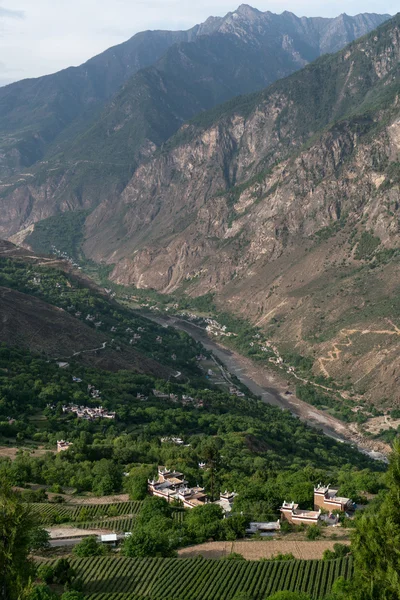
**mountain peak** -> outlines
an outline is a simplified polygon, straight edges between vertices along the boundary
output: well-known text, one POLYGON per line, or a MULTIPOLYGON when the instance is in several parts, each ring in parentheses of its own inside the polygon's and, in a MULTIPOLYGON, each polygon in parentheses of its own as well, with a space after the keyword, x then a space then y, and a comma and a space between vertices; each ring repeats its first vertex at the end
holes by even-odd
POLYGON ((260 11, 254 8, 247 4, 241 4, 235 12, 240 15, 247 17, 253 17, 256 15, 260 14, 260 11))

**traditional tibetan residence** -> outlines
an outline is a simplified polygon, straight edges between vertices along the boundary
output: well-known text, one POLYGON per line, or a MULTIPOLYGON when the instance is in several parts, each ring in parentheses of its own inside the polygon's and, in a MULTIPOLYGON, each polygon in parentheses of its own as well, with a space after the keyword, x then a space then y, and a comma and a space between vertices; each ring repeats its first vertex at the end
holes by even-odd
POLYGON ((57 440, 57 452, 65 451, 69 449, 70 445, 71 447, 73 443, 62 440, 57 440))
POLYGON ((238 495, 234 492, 225 491, 225 492, 220 494, 220 499, 214 502, 217 504, 222 508, 225 513, 231 513, 233 504, 235 497, 238 495))
POLYGON ((148 480, 148 489, 149 493, 155 496, 163 498, 168 502, 176 500, 181 501, 185 508, 194 508, 203 505, 207 502, 207 497, 205 493, 204 488, 198 487, 191 488, 187 487, 187 482, 184 478, 183 474, 179 472, 169 470, 164 467, 158 467, 158 480, 148 480))
POLYGON ((317 510, 322 508, 329 511, 339 510, 340 511, 345 511, 353 509, 353 503, 351 499, 337 496, 338 489, 330 488, 330 485, 324 486, 320 484, 314 490, 314 509, 317 510))
POLYGON ((298 508, 298 505, 293 502, 286 502, 284 501, 280 510, 282 518, 293 524, 299 524, 303 523, 307 525, 316 524, 318 523, 321 514, 321 510, 314 511, 308 510, 303 510, 298 508))

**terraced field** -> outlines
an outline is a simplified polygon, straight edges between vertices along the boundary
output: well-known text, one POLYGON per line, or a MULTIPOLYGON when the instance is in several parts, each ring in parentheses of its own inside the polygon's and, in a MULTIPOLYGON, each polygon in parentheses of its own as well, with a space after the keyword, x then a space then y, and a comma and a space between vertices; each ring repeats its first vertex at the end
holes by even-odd
POLYGON ((86 530, 99 529, 107 529, 111 531, 119 533, 122 532, 128 532, 132 531, 135 525, 136 521, 136 517, 126 517, 128 518, 100 519, 102 520, 90 521, 76 524, 78 528, 86 530))
POLYGON ((82 521, 99 521, 101 517, 121 516, 126 515, 133 516, 138 514, 142 503, 138 501, 132 501, 130 502, 123 502, 111 504, 82 504, 78 505, 66 504, 57 505, 59 504, 40 503, 32 504, 32 509, 38 520, 41 525, 50 525, 56 523, 71 521, 71 522, 82 521))
POLYGON ((239 592, 246 592, 252 595, 255 600, 262 600, 267 596, 279 590, 302 591, 308 593, 315 600, 323 598, 331 589, 334 581, 340 576, 347 578, 352 574, 353 566, 351 558, 328 561, 311 560, 275 561, 225 561, 205 559, 169 559, 155 558, 133 559, 121 557, 98 557, 92 558, 73 559, 70 564, 84 581, 86 599, 91 600, 230 600, 239 592))
MULTIPOLYGON (((97 520, 84 522, 75 524, 79 528, 86 529, 108 529, 115 532, 128 532, 133 530, 136 520, 137 511, 134 515, 125 515, 121 517, 110 518, 110 519, 105 518, 97 520)), ((178 523, 183 523, 185 512, 184 510, 177 510, 171 514, 178 523)))

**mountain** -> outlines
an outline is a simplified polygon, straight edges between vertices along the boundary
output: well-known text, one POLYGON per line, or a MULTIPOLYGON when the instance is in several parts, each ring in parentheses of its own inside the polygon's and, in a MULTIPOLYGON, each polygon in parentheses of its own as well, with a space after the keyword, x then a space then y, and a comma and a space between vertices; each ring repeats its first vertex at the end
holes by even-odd
POLYGON ((400 402, 397 382, 400 355, 397 324, 400 313, 397 279, 400 237, 399 219, 400 147, 400 14, 335 55, 326 55, 304 69, 258 93, 235 99, 187 123, 153 158, 140 166, 119 198, 103 202, 87 219, 84 249, 87 257, 113 265, 112 277, 115 282, 168 292, 180 290, 194 296, 214 292, 219 306, 240 313, 266 329, 273 340, 312 358, 313 372, 354 387, 358 397, 393 405, 400 402))
POLYGON ((300 19, 291 13, 275 14, 268 12, 263 13, 246 5, 241 5, 236 12, 230 13, 224 18, 205 23, 195 40, 172 45, 153 66, 139 72, 127 82, 107 107, 96 124, 76 140, 66 152, 67 159, 78 158, 93 161, 112 156, 114 161, 125 162, 128 155, 132 161, 143 151, 147 153, 167 140, 183 123, 197 114, 238 95, 262 89, 274 81, 292 73, 323 54, 342 47, 351 41, 374 28, 386 19, 387 15, 360 15, 356 17, 341 16, 336 19, 300 19))
POLYGON ((37 221, 66 210, 91 209, 101 201, 119 196, 138 165, 174 134, 183 123, 195 115, 235 96, 262 89, 277 79, 292 73, 324 53, 334 51, 385 21, 390 15, 342 15, 334 19, 300 18, 288 12, 276 15, 243 5, 223 18, 210 18, 205 23, 186 32, 145 32, 89 61, 80 67, 35 80, 23 81, 0 89, 0 198, 4 197, 0 225, 0 235, 6 237, 37 221))
POLYGON ((2 179, 8 175, 27 167, 42 159, 51 143, 62 135, 74 135, 91 120, 104 105, 116 92, 124 82, 139 70, 152 64, 160 58, 171 45, 184 41, 190 41, 195 37, 199 28, 195 27, 185 32, 159 31, 149 31, 138 33, 126 42, 109 49, 78 67, 71 67, 54 74, 32 79, 23 80, 0 88, 0 144, 1 150, 0 175, 2 179))

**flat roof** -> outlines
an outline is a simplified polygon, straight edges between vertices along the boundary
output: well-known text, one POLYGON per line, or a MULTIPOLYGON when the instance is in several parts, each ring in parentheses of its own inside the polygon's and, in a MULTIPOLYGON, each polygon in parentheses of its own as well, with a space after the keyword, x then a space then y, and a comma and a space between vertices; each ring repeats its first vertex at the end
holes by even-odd
POLYGON ((118 540, 117 534, 107 534, 105 535, 101 535, 101 541, 104 542, 113 542, 118 540))

